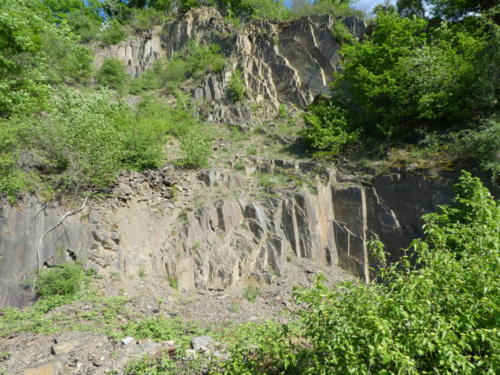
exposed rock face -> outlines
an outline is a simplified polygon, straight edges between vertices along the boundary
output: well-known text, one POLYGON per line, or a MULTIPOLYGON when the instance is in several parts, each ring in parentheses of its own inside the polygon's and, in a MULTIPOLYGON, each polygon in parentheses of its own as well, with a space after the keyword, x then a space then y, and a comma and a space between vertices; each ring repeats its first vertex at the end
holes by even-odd
MULTIPOLYGON (((277 174, 287 170, 299 172, 311 179, 315 187, 312 191, 304 189, 298 191, 282 189, 278 193, 256 194, 255 176, 229 171, 206 170, 183 177, 168 177, 173 170, 152 171, 145 174, 131 173, 123 175, 115 190, 116 198, 94 203, 92 210, 84 214, 90 218, 82 220, 81 214, 68 217, 63 224, 46 235, 40 248, 41 264, 49 264, 77 258, 107 277, 118 274, 133 278, 141 274, 160 276, 176 281, 181 290, 205 289, 222 290, 251 278, 267 283, 284 272, 284 264, 289 257, 307 258, 320 265, 334 267, 338 265, 363 278, 369 279, 369 267, 375 264, 368 253, 367 242, 374 237, 380 238, 386 245, 392 259, 396 259, 412 239, 421 235, 421 215, 434 210, 436 205, 449 202, 452 197, 448 182, 430 179, 406 172, 376 177, 370 183, 331 169, 313 173, 314 165, 307 162, 297 163, 280 160, 259 162, 254 170, 277 174), (173 196, 173 185, 179 196, 173 196)), ((43 207, 32 198, 16 209, 3 201, 0 225, 0 272, 2 287, 0 306, 26 304, 31 296, 19 287, 20 279, 36 269, 38 241, 45 232, 59 221, 63 213, 60 209, 43 207)))
POLYGON ((127 68, 128 75, 135 77, 153 65, 155 61, 164 56, 164 52, 161 46, 161 42, 157 34, 158 29, 154 29, 135 39, 128 40, 124 43, 110 46, 105 49, 96 49, 96 61, 97 65, 101 65, 105 58, 115 57, 123 61, 127 68))
POLYGON ((340 43, 334 35, 334 24, 339 22, 344 24, 352 34, 358 37, 364 33, 365 27, 363 20, 354 17, 336 18, 329 15, 316 15, 288 22, 254 21, 237 28, 230 24, 214 8, 198 8, 188 12, 182 19, 166 24, 162 29, 156 29, 142 38, 126 41, 98 52, 101 58, 105 56, 114 56, 124 61, 131 75, 136 76, 151 66, 152 62, 162 56, 172 56, 175 52, 183 49, 190 40, 198 40, 204 43, 217 43, 228 58, 224 72, 208 75, 191 90, 196 99, 202 98, 207 101, 218 101, 211 114, 214 119, 223 120, 240 115, 229 103, 220 103, 226 96, 226 87, 233 72, 237 69, 241 70, 246 85, 254 102, 273 105, 275 110, 280 103, 291 103, 299 107, 303 107, 310 103, 316 95, 329 93, 328 85, 339 67, 339 55, 340 43))
POLYGON ((49 232, 46 232, 60 222, 64 213, 63 209, 41 205, 38 200, 28 197, 15 208, 4 199, 0 199, 0 308, 7 305, 22 306, 28 304, 32 298, 31 294, 20 286, 22 279, 37 269, 38 265, 51 265, 78 258, 83 261, 86 259, 86 251, 91 242, 89 236, 88 226, 80 219, 81 215, 69 216, 59 225, 49 232))

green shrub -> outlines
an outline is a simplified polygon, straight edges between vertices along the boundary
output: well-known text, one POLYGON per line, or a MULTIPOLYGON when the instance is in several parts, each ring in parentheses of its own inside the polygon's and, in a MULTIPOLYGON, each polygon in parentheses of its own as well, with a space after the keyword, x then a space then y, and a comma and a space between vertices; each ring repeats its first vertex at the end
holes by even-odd
POLYGON ((105 29, 101 32, 100 37, 101 41, 104 46, 110 45, 114 45, 119 43, 125 39, 126 35, 122 25, 117 20, 111 20, 105 24, 105 29))
POLYGON ((231 100, 235 102, 240 101, 247 97, 247 90, 245 82, 243 76, 242 72, 239 70, 235 70, 232 74, 230 79, 228 83, 228 95, 231 100))
POLYGON ((291 11, 292 10, 291 18, 297 18, 319 14, 330 14, 337 17, 357 16, 362 18, 364 16, 363 12, 350 7, 351 1, 331 1, 325 0, 321 1, 293 0, 292 1, 291 11))
POLYGON ((0 47, 1 51, 0 72, 0 117, 8 117, 17 113, 27 114, 45 110, 53 91, 48 83, 57 83, 62 81, 77 82, 86 82, 89 78, 92 58, 89 52, 85 47, 78 45, 77 39, 66 25, 56 23, 57 17, 53 17, 48 9, 41 2, 29 0, 4 0, 0 6, 0 47))
POLYGON ((425 239, 414 242, 411 248, 413 253, 403 257, 398 263, 381 269, 379 276, 383 283, 366 285, 354 282, 345 282, 328 288, 320 279, 312 289, 297 289, 295 294, 302 307, 298 311, 299 322, 280 325, 268 324, 245 331, 230 352, 230 360, 225 363, 225 372, 233 374, 389 374, 496 374, 499 362, 498 317, 500 294, 500 280, 498 274, 500 206, 478 180, 464 172, 456 188, 457 194, 453 206, 443 206, 438 212, 425 216, 425 239))
POLYGON ((196 40, 190 40, 181 54, 187 65, 187 74, 195 79, 198 79, 204 76, 206 72, 219 72, 224 68, 225 62, 225 58, 222 54, 218 45, 214 44, 205 45, 196 40))
POLYGON ((31 123, 27 139, 26 146, 31 148, 39 160, 39 167, 45 176, 61 191, 71 190, 76 192, 93 188, 101 189, 109 185, 120 165, 119 161, 122 154, 122 138, 116 126, 116 119, 121 111, 126 111, 127 107, 117 104, 111 103, 106 96, 99 94, 84 95, 74 90, 61 91, 60 96, 54 97, 54 110, 42 116, 30 119, 31 123))
POLYGON ((165 23, 168 19, 167 14, 162 10, 158 10, 152 7, 142 8, 132 10, 131 18, 129 21, 127 26, 132 29, 133 32, 137 32, 150 30, 153 26, 157 25, 161 25, 165 23))
POLYGON ((345 24, 339 20, 333 24, 332 32, 334 36, 339 43, 351 43, 355 41, 354 37, 350 32, 345 24))
POLYGON ((176 340, 180 346, 186 348, 188 344, 187 337, 189 333, 195 332, 197 329, 196 325, 184 323, 178 319, 167 318, 163 317, 156 317, 152 318, 146 318, 136 321, 128 322, 123 328, 122 336, 131 336, 137 339, 151 339, 156 342, 161 342, 169 340, 176 340))
POLYGON ((483 122, 485 123, 477 130, 465 130, 462 136, 464 145, 463 148, 463 158, 472 159, 480 168, 490 174, 493 180, 498 180, 500 177, 500 157, 499 153, 500 147, 500 121, 495 116, 483 122))
POLYGON ((239 2, 239 6, 246 10, 241 13, 247 13, 251 14, 251 17, 255 19, 285 20, 289 19, 291 15, 290 11, 284 4, 284 0, 243 0, 239 2))
POLYGON ((101 86, 116 89, 122 89, 126 83, 128 79, 128 75, 126 71, 126 67, 122 61, 116 58, 108 58, 104 60, 96 75, 97 83, 101 86))
POLYGON ((65 29, 54 31, 48 31, 39 35, 46 47, 45 54, 45 63, 51 67, 47 72, 47 79, 53 84, 62 83, 76 83, 85 84, 91 79, 92 71, 93 55, 87 47, 78 44, 74 36, 66 32, 62 32, 65 29))
POLYGON ((313 150, 316 157, 335 157, 348 146, 356 142, 358 138, 358 132, 351 130, 346 119, 346 111, 325 98, 320 98, 309 106, 304 116, 306 127, 301 133, 301 137, 307 147, 313 150))
POLYGON ((206 167, 208 164, 208 160, 212 152, 212 140, 207 131, 200 126, 191 126, 191 129, 180 137, 181 149, 184 155, 181 159, 176 161, 176 165, 182 168, 197 168, 206 167))
POLYGON ((483 102, 483 98, 489 98, 491 89, 488 84, 478 87, 478 82, 487 82, 488 69, 481 68, 482 55, 488 45, 487 39, 481 31, 481 26, 477 25, 478 32, 469 32, 461 26, 445 24, 433 29, 429 27, 426 20, 417 18, 402 18, 393 12, 378 12, 375 28, 366 41, 343 45, 342 50, 344 71, 335 86, 341 101, 349 111, 349 119, 358 127, 368 133, 377 135, 390 139, 412 137, 416 128, 423 125, 443 128, 471 118, 475 112, 489 105, 483 102))
POLYGON ((201 79, 207 72, 219 72, 224 68, 225 62, 225 58, 216 44, 204 45, 196 40, 191 40, 183 50, 175 54, 171 59, 163 58, 156 61, 153 68, 146 71, 132 81, 129 88, 131 92, 137 94, 143 91, 154 90, 162 88, 166 88, 172 92, 176 90, 179 84, 189 78, 197 80, 201 79))
POLYGON ((282 118, 286 118, 288 115, 288 110, 285 104, 280 104, 278 108, 278 116, 282 118))
POLYGON ((27 174, 18 167, 18 157, 20 150, 19 143, 20 141, 19 136, 20 136, 18 128, 8 121, 4 120, 0 120, 0 192, 4 193, 11 201, 15 201, 18 193, 31 186, 27 174))
POLYGON ((254 283, 249 283, 245 288, 244 292, 243 293, 243 297, 250 302, 255 302, 260 292, 260 289, 258 285, 254 283))
POLYGON ((81 265, 75 264, 63 264, 63 265, 52 268, 41 270, 36 279, 35 287, 38 297, 42 298, 46 298, 57 295, 62 296, 73 296, 80 291, 85 274, 81 265))

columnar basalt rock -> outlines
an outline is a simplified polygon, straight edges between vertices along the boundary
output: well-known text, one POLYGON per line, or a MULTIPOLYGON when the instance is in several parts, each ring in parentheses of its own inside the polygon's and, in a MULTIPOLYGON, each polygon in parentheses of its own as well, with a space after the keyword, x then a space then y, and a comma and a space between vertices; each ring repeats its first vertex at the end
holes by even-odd
POLYGON ((334 28, 335 23, 343 23, 355 37, 359 37, 364 33, 365 25, 363 21, 355 17, 337 18, 330 15, 315 15, 287 22, 261 21, 252 21, 237 27, 227 22, 215 8, 197 8, 190 11, 180 19, 159 27, 144 35, 98 51, 99 62, 105 57, 117 57, 126 64, 131 75, 135 77, 150 67, 154 61, 163 56, 171 57, 186 46, 189 41, 196 40, 206 44, 217 43, 228 60, 223 71, 219 73, 208 74, 201 82, 195 83, 191 91, 194 98, 217 102, 211 114, 214 120, 224 120, 248 113, 238 113, 237 108, 226 108, 236 106, 226 100, 226 88, 232 74, 236 69, 241 71, 252 101, 259 103, 271 104, 275 111, 280 103, 294 104, 299 107, 303 107, 310 103, 316 95, 329 93, 329 85, 339 67, 339 51, 341 44, 335 35, 334 28))
MULTIPOLYGON (((42 263, 51 264, 73 259, 81 260, 107 278, 115 274, 133 278, 142 274, 176 280, 180 290, 204 289, 220 291, 251 278, 266 282, 286 272, 286 259, 292 257, 306 258, 322 266, 339 266, 368 281, 370 277, 370 267, 377 264, 368 253, 367 241, 377 237, 385 244, 392 260, 397 259, 411 240, 421 235, 421 215, 434 210, 437 205, 449 202, 452 196, 449 181, 431 179, 404 171, 375 177, 369 182, 331 170, 313 174, 308 163, 288 163, 270 160, 257 165, 256 169, 278 174, 286 168, 305 173, 316 183, 313 190, 279 190, 280 194, 256 198, 248 193, 255 188, 252 176, 229 171, 202 170, 191 182, 190 190, 205 192, 216 189, 234 193, 223 199, 209 199, 201 205, 182 201, 174 204, 164 186, 178 186, 164 171, 148 172, 147 176, 136 173, 122 176, 116 188, 116 198, 95 203, 91 211, 67 218, 63 225, 47 234, 41 244, 42 263)), ((24 305, 31 297, 18 286, 24 276, 36 270, 37 246, 40 236, 60 219, 63 213, 61 209, 45 207, 31 197, 16 208, 3 201, 0 224, 0 277, 2 284, 1 305, 24 305)))

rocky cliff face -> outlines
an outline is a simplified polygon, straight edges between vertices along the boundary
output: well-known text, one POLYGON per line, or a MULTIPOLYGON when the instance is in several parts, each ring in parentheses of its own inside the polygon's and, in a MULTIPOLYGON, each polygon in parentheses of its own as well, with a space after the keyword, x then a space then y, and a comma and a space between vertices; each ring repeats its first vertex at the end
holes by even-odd
MULTIPOLYGON (((59 226, 44 237, 40 251, 40 265, 72 258, 83 260, 107 279, 120 275, 131 279, 140 275, 159 276, 176 281, 181 290, 222 290, 251 279, 261 283, 270 283, 273 279, 286 273, 287 263, 293 258, 305 258, 334 270, 339 266, 369 281, 369 267, 377 264, 368 254, 367 242, 376 236, 382 240, 393 258, 397 258, 410 241, 421 234, 420 215, 435 209, 436 205, 449 202, 451 194, 446 181, 430 179, 410 173, 401 172, 368 180, 344 174, 337 170, 323 169, 310 162, 289 162, 282 160, 255 160, 255 167, 248 167, 245 173, 226 170, 206 170, 199 172, 180 172, 169 168, 144 174, 128 173, 122 175, 115 191, 115 198, 91 202, 88 210, 68 218, 59 226), (257 173, 280 175, 295 173, 307 177, 309 187, 300 190, 281 188, 262 190, 255 182, 257 173)), ((64 211, 44 207, 31 198, 16 209, 3 201, 0 237, 2 292, 1 305, 23 305, 29 301, 29 293, 19 288, 19 280, 36 269, 37 250, 41 236, 61 219, 64 211)))
POLYGON ((61 222, 66 212, 59 207, 43 205, 35 198, 28 196, 15 207, 10 204, 4 199, 0 199, 0 307, 9 305, 22 306, 30 303, 32 296, 28 287, 24 285, 25 279, 40 267, 78 259, 82 261, 86 260, 86 251, 91 243, 87 224, 81 218, 81 214, 76 216, 69 216, 61 222))
POLYGON ((288 22, 254 21, 237 27, 227 22, 214 8, 198 8, 189 12, 181 19, 167 24, 161 28, 157 28, 140 37, 126 41, 98 52, 98 63, 105 57, 117 57, 127 65, 129 73, 134 77, 153 65, 154 61, 163 56, 171 56, 177 51, 183 49, 189 40, 198 40, 204 43, 215 43, 221 46, 227 60, 224 71, 218 74, 210 74, 190 89, 194 98, 211 102, 210 110, 205 113, 210 120, 243 122, 252 119, 248 109, 225 101, 227 84, 233 72, 238 69, 242 72, 245 83, 251 94, 251 101, 264 105, 269 112, 275 113, 280 103, 292 104, 301 108, 310 103, 316 95, 329 93, 328 85, 339 68, 339 50, 341 42, 335 34, 334 27, 335 23, 343 23, 354 36, 359 37, 365 32, 364 21, 355 17, 337 18, 330 15, 317 15, 288 22))

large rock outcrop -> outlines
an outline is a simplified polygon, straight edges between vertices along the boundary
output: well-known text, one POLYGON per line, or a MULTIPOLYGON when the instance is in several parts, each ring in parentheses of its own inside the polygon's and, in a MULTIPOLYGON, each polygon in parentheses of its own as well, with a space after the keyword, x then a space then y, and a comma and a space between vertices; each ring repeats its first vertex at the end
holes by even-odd
POLYGON ((153 30, 141 36, 98 51, 99 61, 106 57, 117 57, 127 65, 129 73, 133 76, 137 76, 152 65, 155 60, 163 56, 171 57, 174 53, 183 49, 189 41, 197 40, 203 43, 215 43, 219 45, 227 58, 226 66, 222 72, 207 75, 201 82, 194 82, 190 92, 197 99, 217 102, 209 115, 210 119, 221 120, 247 115, 238 106, 225 102, 227 85, 233 72, 238 69, 242 72, 245 83, 251 95, 251 101, 269 106, 268 110, 276 109, 280 103, 293 104, 301 108, 310 103, 316 95, 329 93, 329 85, 339 67, 339 51, 341 43, 335 33, 334 25, 342 22, 354 36, 359 37, 365 32, 365 25, 361 19, 354 17, 341 18, 328 15, 316 15, 287 22, 253 21, 237 27, 226 21, 215 8, 198 8, 190 11, 180 19, 153 30))
POLYGON ((370 267, 376 265, 367 248, 368 241, 377 237, 385 243, 392 260, 397 259, 411 240, 421 235, 421 215, 434 210, 438 204, 448 203, 452 196, 448 181, 428 178, 403 171, 390 175, 382 175, 367 181, 332 170, 325 170, 319 175, 310 172, 310 163, 292 163, 276 160, 258 164, 257 169, 272 174, 288 170, 308 174, 314 183, 314 189, 289 190, 281 189, 277 192, 258 193, 254 175, 208 170, 199 172, 196 183, 190 178, 189 189, 183 189, 183 198, 177 198, 175 203, 162 192, 153 190, 141 175, 133 174, 122 176, 121 189, 122 193, 112 209, 102 208, 96 212, 98 231, 103 233, 90 252, 89 261, 105 272, 118 272, 131 277, 141 274, 161 275, 177 280, 180 289, 198 289, 223 290, 251 277, 269 283, 275 275, 282 275, 287 257, 300 257, 310 259, 319 265, 335 266, 339 265, 366 280, 370 279, 370 267))
POLYGON ((33 197, 28 196, 14 207, 6 200, 0 198, 0 307, 9 305, 22 306, 30 303, 32 296, 28 287, 24 287, 25 278, 33 273, 40 267, 78 259, 82 261, 86 260, 86 252, 91 243, 88 226, 82 218, 81 214, 68 216, 61 222, 66 212, 62 208, 43 204, 33 197))
MULTIPOLYGON (((430 178, 404 171, 368 179, 348 175, 332 169, 320 170, 313 163, 268 160, 258 162, 244 173, 227 170, 206 170, 199 172, 183 172, 172 179, 173 169, 145 173, 123 173, 115 191, 115 197, 92 202, 88 211, 70 217, 44 237, 40 249, 40 265, 75 259, 81 260, 105 277, 124 276, 131 279, 141 275, 158 276, 176 281, 181 290, 199 289, 222 290, 252 278, 267 283, 285 272, 285 264, 290 257, 307 258, 322 266, 340 266, 358 276, 370 280, 370 266, 377 265, 368 252, 367 242, 376 236, 385 243, 393 261, 412 240, 421 235, 421 215, 434 210, 436 205, 449 202, 452 196, 449 181, 430 178), (256 183, 256 172, 269 174, 298 173, 310 179, 309 188, 268 190, 259 188, 256 183)), ((19 286, 23 277, 37 269, 37 248, 42 235, 61 220, 64 210, 43 206, 31 197, 16 208, 2 201, 0 228, 0 276, 2 287, 0 306, 26 304, 31 296, 19 286)))

